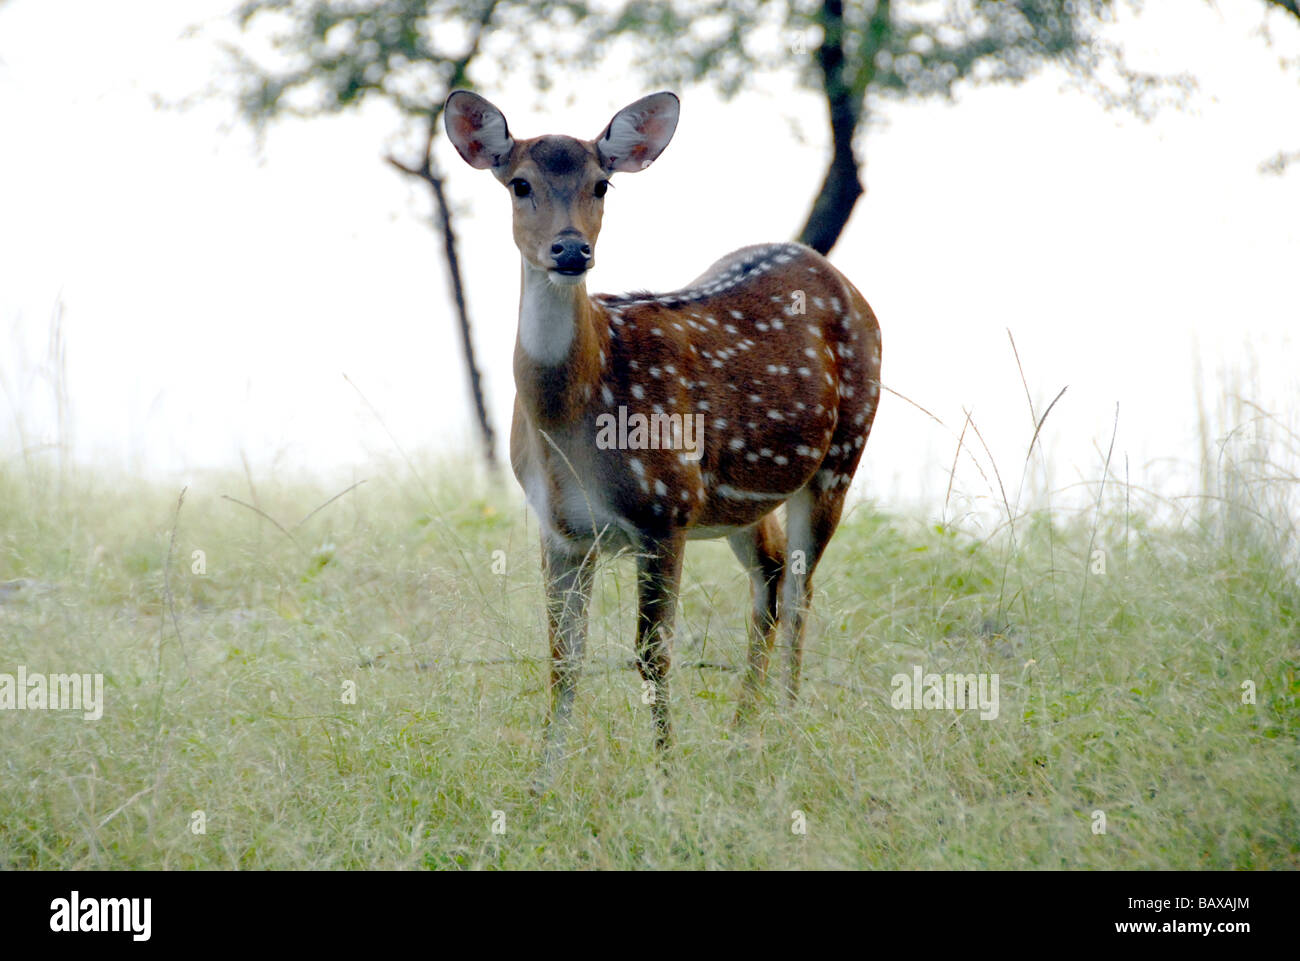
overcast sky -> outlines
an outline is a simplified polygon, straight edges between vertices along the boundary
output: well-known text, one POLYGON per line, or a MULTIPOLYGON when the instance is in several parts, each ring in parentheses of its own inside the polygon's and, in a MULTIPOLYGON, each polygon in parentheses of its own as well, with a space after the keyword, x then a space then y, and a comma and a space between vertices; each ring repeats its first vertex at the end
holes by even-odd
MULTIPOLYGON (((157 107, 206 87, 222 67, 212 32, 184 39, 187 25, 218 21, 229 0, 10 1, 0 16, 0 456, 57 438, 46 342, 56 302, 62 302, 72 441, 79 461, 185 483, 206 467, 238 464, 241 451, 260 470, 315 476, 345 471, 395 447, 360 394, 375 406, 404 449, 458 455, 471 449, 470 407, 426 195, 380 162, 385 149, 402 147, 387 111, 273 126, 260 154, 225 102, 204 103, 182 112, 157 107)), ((887 104, 863 144, 867 193, 831 257, 877 310, 883 329, 883 381, 941 418, 950 430, 887 394, 855 490, 939 515, 964 411, 970 409, 1009 486, 1018 480, 1032 426, 1006 332, 1013 332, 1038 412, 1067 384, 1070 388, 1044 427, 1054 488, 1098 478, 1118 402, 1117 464, 1127 455, 1132 481, 1170 495, 1194 489, 1198 399, 1213 412, 1237 388, 1298 431, 1300 361, 1293 332, 1300 317, 1300 168, 1283 177, 1259 175, 1260 160, 1300 144, 1300 75, 1278 59, 1300 55, 1300 28, 1275 15, 1273 49, 1259 37, 1260 0, 1149 0, 1140 19, 1125 18, 1114 34, 1142 67, 1195 74, 1200 86, 1186 111, 1168 111, 1149 124, 1108 112, 1049 73, 1022 87, 964 91, 956 103, 887 104)), ((591 290, 678 287, 735 246, 790 237, 802 221, 827 159, 823 105, 776 74, 726 105, 705 89, 685 89, 677 137, 652 169, 619 179, 607 208, 591 290), (802 144, 790 134, 792 118, 809 134, 802 144)), ((504 190, 487 174, 465 167, 445 141, 437 149, 452 175, 473 321, 498 433, 508 434, 519 269, 504 190)), ((542 104, 533 91, 476 78, 518 134, 595 135, 616 109, 647 91, 614 64, 542 104)), ((962 471, 956 489, 977 496, 991 493, 978 472, 962 471)))

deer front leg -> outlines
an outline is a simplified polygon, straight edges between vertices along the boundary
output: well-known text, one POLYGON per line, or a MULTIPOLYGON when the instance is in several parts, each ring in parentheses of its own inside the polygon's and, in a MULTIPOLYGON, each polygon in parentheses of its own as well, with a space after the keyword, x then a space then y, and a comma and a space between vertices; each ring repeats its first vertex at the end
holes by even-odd
POLYGON ((734 724, 743 724, 752 713, 764 687, 778 619, 778 598, 784 574, 784 536, 773 514, 769 514, 755 526, 728 537, 730 546, 751 578, 752 608, 748 628, 748 665, 742 686, 734 724))
POLYGON ((650 683, 651 706, 656 730, 655 744, 661 755, 669 747, 671 736, 667 674, 671 657, 671 643, 681 571, 684 535, 673 534, 644 544, 638 559, 638 594, 637 665, 643 679, 650 683))
POLYGON ((542 769, 533 790, 535 794, 543 793, 553 780, 571 723, 571 715, 585 643, 587 612, 595 565, 594 551, 571 553, 566 548, 546 543, 543 539, 543 575, 545 580, 548 627, 551 654, 550 705, 546 726, 542 769))
POLYGON ((806 619, 811 606, 813 574, 840 519, 844 496, 843 488, 819 494, 805 487, 787 501, 787 560, 780 607, 781 630, 787 642, 788 666, 786 677, 786 693, 791 701, 796 700, 800 679, 806 619))

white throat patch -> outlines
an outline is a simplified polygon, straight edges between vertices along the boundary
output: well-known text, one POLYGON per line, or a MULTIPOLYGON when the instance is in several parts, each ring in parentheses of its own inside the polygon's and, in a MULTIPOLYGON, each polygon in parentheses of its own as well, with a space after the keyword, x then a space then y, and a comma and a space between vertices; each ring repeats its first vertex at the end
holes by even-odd
POLYGON ((548 271, 535 268, 525 261, 523 265, 523 274, 519 323, 520 344, 530 359, 543 366, 556 366, 566 359, 575 336, 576 297, 585 296, 585 287, 578 284, 563 286, 552 283, 548 271))

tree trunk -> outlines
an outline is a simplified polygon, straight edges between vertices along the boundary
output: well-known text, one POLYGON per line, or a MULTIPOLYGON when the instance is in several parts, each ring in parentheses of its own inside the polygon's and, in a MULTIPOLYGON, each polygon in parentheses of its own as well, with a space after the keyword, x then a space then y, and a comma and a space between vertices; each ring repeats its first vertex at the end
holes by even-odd
POLYGON ((865 191, 859 176, 859 166, 852 152, 853 122, 837 115, 836 106, 831 106, 831 117, 834 145, 832 158, 819 192, 815 199, 807 221, 800 232, 798 239, 824 255, 832 249, 850 218, 853 208, 865 191))
POLYGON ((419 167, 408 166, 390 155, 386 158, 389 164, 407 175, 420 178, 428 184, 433 194, 435 205, 434 219, 443 239, 443 253, 455 305, 462 352, 468 376, 471 396, 487 466, 494 474, 498 468, 495 447, 495 434, 486 405, 482 384, 482 378, 476 361, 459 262, 457 240, 452 223, 452 214, 445 195, 442 173, 435 169, 432 159, 432 142, 436 121, 430 125, 431 132, 424 159, 419 167))
POLYGON ((486 463, 490 470, 495 473, 497 469, 495 446, 495 435, 486 406, 481 375, 476 361, 459 264, 456 237, 453 229, 451 212, 445 196, 442 177, 429 165, 426 169, 426 179, 434 195, 438 220, 444 242, 444 255, 455 303, 462 350, 468 376, 471 395, 476 415, 486 463))
POLYGON ((844 28, 843 3, 838 0, 823 3, 821 14, 824 36, 816 54, 828 103, 833 151, 829 167, 806 222, 797 238, 824 255, 834 246, 850 217, 854 206, 865 191, 859 177, 859 166, 853 150, 853 139, 859 123, 860 105, 847 75, 843 45, 844 28))

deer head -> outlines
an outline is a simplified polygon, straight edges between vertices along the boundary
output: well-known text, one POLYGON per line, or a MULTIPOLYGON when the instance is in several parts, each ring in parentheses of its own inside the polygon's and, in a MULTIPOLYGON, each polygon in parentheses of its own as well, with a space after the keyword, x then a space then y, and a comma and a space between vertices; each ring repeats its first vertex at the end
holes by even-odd
POLYGON ((648 167, 668 145, 676 128, 679 111, 678 97, 668 92, 653 93, 620 110, 596 138, 586 141, 560 135, 548 135, 516 141, 501 111, 484 98, 465 90, 450 94, 443 114, 448 135, 465 162, 478 169, 488 169, 510 191, 513 208, 513 237, 526 266, 542 273, 555 286, 577 286, 595 263, 595 248, 602 222, 604 199, 613 173, 636 172, 648 167))

